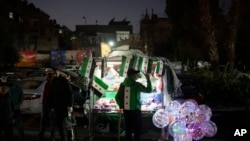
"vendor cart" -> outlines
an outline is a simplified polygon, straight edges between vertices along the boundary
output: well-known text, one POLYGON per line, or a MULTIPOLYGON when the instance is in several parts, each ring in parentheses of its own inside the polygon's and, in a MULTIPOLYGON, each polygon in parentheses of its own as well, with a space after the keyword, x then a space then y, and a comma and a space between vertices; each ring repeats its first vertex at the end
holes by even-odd
MULTIPOLYGON (((81 66, 87 70, 81 72, 89 72, 87 76, 85 73, 80 74, 91 79, 90 97, 88 117, 89 117, 89 137, 90 141, 99 136, 104 137, 116 136, 117 140, 120 140, 121 133, 121 129, 123 125, 123 120, 122 111, 116 103, 115 96, 120 84, 126 76, 126 70, 129 67, 133 67, 142 72, 140 73, 151 73, 152 75, 151 82, 154 88, 154 92, 150 93, 141 93, 141 97, 142 109, 144 116, 150 116, 158 109, 164 108, 164 105, 173 98, 176 94, 177 89, 179 85, 179 82, 174 71, 171 66, 168 60, 164 58, 154 57, 150 57, 143 55, 136 55, 132 54, 127 56, 120 56, 112 58, 84 58, 89 61, 83 61, 86 62, 91 62, 91 65, 81 66), (115 134, 111 134, 107 132, 98 133, 96 129, 99 118, 104 116, 105 117, 115 117, 117 121, 117 130, 115 134), (133 66, 129 66, 129 64, 133 64, 133 66), (134 61, 136 57, 137 61, 134 61), (92 59, 92 61, 88 60, 92 59)), ((143 74, 139 80, 142 84, 146 83, 145 79, 143 74)), ((107 128, 106 126, 103 128, 107 128)))

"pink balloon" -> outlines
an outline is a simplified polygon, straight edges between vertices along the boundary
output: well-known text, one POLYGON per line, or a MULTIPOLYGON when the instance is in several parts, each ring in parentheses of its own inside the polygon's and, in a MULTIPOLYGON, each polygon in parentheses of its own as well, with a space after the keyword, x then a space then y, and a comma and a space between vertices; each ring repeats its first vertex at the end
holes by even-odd
POLYGON ((203 129, 201 123, 197 122, 192 122, 187 125, 188 132, 192 137, 192 139, 196 140, 200 140, 204 137, 205 133, 204 134, 203 129))
POLYGON ((215 123, 211 121, 205 121, 207 122, 202 122, 202 125, 203 131, 206 137, 213 137, 217 132, 217 127, 215 123))
POLYGON ((204 104, 200 105, 199 106, 200 110, 201 108, 201 114, 202 112, 205 116, 206 114, 206 118, 205 121, 209 121, 212 116, 212 111, 209 106, 208 106, 204 104))

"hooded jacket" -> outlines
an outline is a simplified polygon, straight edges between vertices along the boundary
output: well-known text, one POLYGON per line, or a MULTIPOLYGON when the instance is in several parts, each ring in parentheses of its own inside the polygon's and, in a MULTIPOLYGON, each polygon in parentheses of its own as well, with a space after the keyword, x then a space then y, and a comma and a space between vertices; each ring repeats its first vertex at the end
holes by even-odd
POLYGON ((135 80, 129 77, 126 77, 124 81, 120 84, 120 87, 117 94, 116 100, 121 109, 128 110, 140 110, 141 108, 141 101, 140 103, 141 96, 141 92, 150 93, 152 92, 152 87, 151 82, 149 78, 147 78, 147 87, 146 87, 140 83, 135 81, 135 80))

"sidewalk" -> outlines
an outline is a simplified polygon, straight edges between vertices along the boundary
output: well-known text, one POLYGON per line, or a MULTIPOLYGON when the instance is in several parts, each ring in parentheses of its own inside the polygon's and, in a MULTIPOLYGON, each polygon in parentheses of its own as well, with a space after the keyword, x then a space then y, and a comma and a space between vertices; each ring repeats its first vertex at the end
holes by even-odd
MULTIPOLYGON (((213 107, 212 112, 213 110, 211 121, 215 122, 218 130, 215 136, 211 138, 204 138, 200 140, 203 141, 227 141, 233 137, 232 129, 233 130, 243 127, 243 126, 246 127, 249 122, 249 120, 247 116, 246 115, 246 111, 241 109, 242 108, 220 108, 214 109, 213 107)), ((161 129, 155 127, 152 122, 152 117, 145 117, 147 118, 143 118, 143 125, 141 137, 142 141, 161 141, 161 129)), ((90 141, 90 136, 89 129, 83 126, 83 123, 81 123, 82 119, 79 119, 78 126, 77 124, 75 132, 76 134, 76 141, 90 141)), ((93 140, 91 141, 118 141, 118 137, 116 133, 115 132, 111 133, 112 134, 108 133, 97 134, 97 132, 93 132, 93 140)), ((35 124, 36 123, 31 123, 33 127, 25 127, 25 129, 26 141, 37 141, 37 135, 39 130, 39 126, 33 124, 35 124)), ((49 141, 49 131, 47 131, 45 135, 47 141, 49 141)), ((124 133, 123 136, 121 133, 120 140, 121 141, 123 141, 124 137, 124 133)), ((15 139, 18 139, 17 133, 15 130, 15 139)), ((172 136, 171 138, 170 136, 168 141, 173 141, 172 136)), ((0 134, 0 138, 4 137, 2 136, 4 135, 0 134)), ((112 126, 111 129, 109 130, 112 130, 112 126)))

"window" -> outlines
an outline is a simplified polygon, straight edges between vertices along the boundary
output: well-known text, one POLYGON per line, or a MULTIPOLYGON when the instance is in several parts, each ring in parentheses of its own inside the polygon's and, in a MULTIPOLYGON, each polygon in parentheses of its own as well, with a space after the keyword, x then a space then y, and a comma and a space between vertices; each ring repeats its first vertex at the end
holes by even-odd
POLYGON ((63 30, 61 29, 59 29, 59 34, 62 34, 63 32, 63 30))
POLYGON ((43 81, 37 80, 22 80, 24 81, 19 81, 19 85, 20 85, 22 89, 36 89, 40 86, 43 81))
POLYGON ((9 12, 9 17, 10 19, 14 19, 14 15, 13 12, 9 12))

